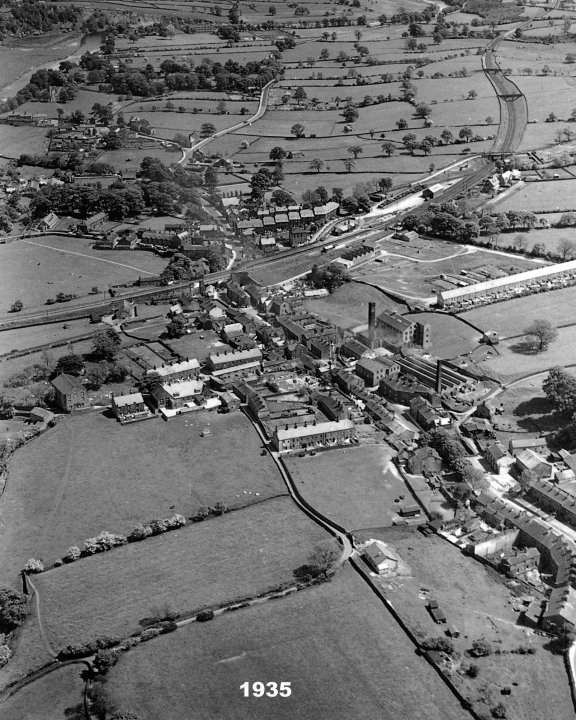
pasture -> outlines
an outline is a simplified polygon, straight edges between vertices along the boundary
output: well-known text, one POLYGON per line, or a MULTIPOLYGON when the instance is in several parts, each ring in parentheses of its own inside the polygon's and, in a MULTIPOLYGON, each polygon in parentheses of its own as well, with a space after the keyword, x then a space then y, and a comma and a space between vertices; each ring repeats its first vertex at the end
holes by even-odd
POLYGON ((568 680, 561 656, 552 654, 547 647, 548 639, 537 635, 518 622, 519 616, 512 608, 512 596, 503 577, 463 554, 455 547, 435 536, 424 539, 418 532, 396 528, 372 535, 390 544, 410 569, 400 577, 382 579, 388 598, 400 611, 404 620, 424 636, 437 637, 442 634, 425 607, 428 597, 437 598, 449 621, 460 630, 461 636, 454 643, 456 650, 463 654, 477 638, 484 637, 503 653, 473 660, 480 667, 477 680, 469 680, 463 672, 466 662, 462 656, 456 658, 452 678, 466 697, 470 698, 479 713, 485 713, 503 699, 509 719, 522 720, 528 717, 570 717, 572 706, 568 680), (535 654, 510 655, 506 652, 521 646, 533 646, 535 654), (503 698, 500 692, 502 686, 513 686, 511 696, 503 698), (553 676, 550 685, 543 679, 553 676))
POLYGON ((331 583, 318 586, 284 599, 224 615, 210 623, 188 625, 172 635, 158 638, 129 652, 111 672, 108 686, 115 701, 148 717, 160 717, 169 703, 171 720, 189 720, 191 703, 198 720, 250 718, 254 720, 313 718, 320 720, 392 720, 421 716, 424 708, 426 720, 465 720, 466 714, 429 665, 415 654, 405 636, 383 606, 350 568, 346 567, 331 583), (239 687, 244 681, 291 681, 293 694, 287 699, 243 698, 239 687))
POLYGON ((43 557, 46 562, 52 562, 66 552, 67 548, 105 529, 126 533, 138 522, 157 517, 167 517, 177 512, 186 516, 194 513, 200 505, 211 506, 220 501, 228 505, 242 505, 287 492, 271 457, 260 455, 260 440, 247 419, 240 413, 225 415, 201 411, 172 419, 169 423, 156 419, 121 427, 112 418, 95 411, 80 416, 63 418, 56 426, 13 455, 9 464, 9 477, 0 507, 0 540, 4 549, 0 563, 0 581, 15 581, 18 572, 29 557, 43 557), (201 437, 200 432, 209 428, 211 435, 201 437))
POLYGON ((285 462, 298 490, 310 504, 336 523, 348 530, 370 527, 391 525, 399 506, 393 502, 400 495, 412 496, 400 476, 388 467, 394 451, 388 445, 378 445, 366 445, 320 453, 313 457, 289 457, 285 462))
POLYGON ((47 150, 46 132, 45 128, 32 127, 28 126, 15 127, 8 125, 0 125, 0 155, 14 160, 24 153, 43 153, 47 150))
MULTIPOLYGON (((534 182, 523 183, 501 201, 494 203, 494 209, 498 212, 505 212, 509 210, 540 211, 570 209, 576 206, 574 200, 576 189, 576 179, 571 180, 534 182)), ((560 215, 556 216, 556 221, 560 219, 560 215)), ((567 231, 572 230, 567 227, 567 231)))
POLYGON ((62 667, 55 672, 37 680, 20 690, 2 704, 2 714, 3 720, 59 720, 67 717, 71 718, 80 716, 84 711, 83 697, 85 684, 80 675, 85 665, 73 665, 68 667, 62 667))
POLYGON ((90 240, 55 236, 44 236, 0 245, 0 263, 6 271, 0 289, 0 316, 6 316, 11 305, 17 299, 21 299, 26 310, 43 307, 48 298, 54 298, 60 291, 86 297, 94 286, 102 291, 113 285, 136 280, 140 277, 158 274, 165 266, 166 262, 151 253, 140 251, 101 251, 92 249, 90 240))
POLYGON ((276 498, 241 510, 126 546, 38 575, 37 584, 42 601, 43 620, 49 640, 58 648, 104 634, 128 635, 138 629, 139 620, 169 606, 178 612, 194 611, 203 607, 254 595, 293 579, 293 571, 306 562, 315 545, 330 538, 287 498, 276 498))

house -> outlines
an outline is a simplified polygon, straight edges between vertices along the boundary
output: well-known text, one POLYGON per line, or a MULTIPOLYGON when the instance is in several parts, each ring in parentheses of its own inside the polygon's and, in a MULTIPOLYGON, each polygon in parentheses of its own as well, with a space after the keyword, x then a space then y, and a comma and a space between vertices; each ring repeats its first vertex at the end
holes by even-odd
POLYGON ((71 412, 77 410, 87 409, 91 406, 86 389, 79 379, 66 373, 62 373, 54 378, 51 383, 55 391, 55 402, 59 408, 66 412, 71 412))
POLYGON ((330 420, 334 421, 338 421, 349 417, 349 412, 340 399, 327 395, 319 395, 317 401, 319 410, 330 420))
POLYGON ((407 345, 416 345, 426 349, 430 347, 431 343, 431 325, 428 323, 421 323, 400 315, 396 312, 385 312, 379 315, 376 321, 376 327, 380 338, 387 344, 394 347, 399 347, 407 345))
POLYGON ((163 364, 159 367, 154 367, 147 370, 145 376, 147 380, 154 381, 158 383, 165 382, 172 382, 197 378, 200 370, 199 361, 195 358, 187 359, 169 364, 163 364))
POLYGON ((550 595, 546 609, 543 615, 543 619, 542 623, 545 630, 554 632, 566 630, 574 630, 576 627, 576 591, 569 585, 553 589, 550 595))
POLYGON ((36 406, 30 412, 30 421, 34 423, 41 422, 39 423, 44 423, 47 425, 54 421, 55 416, 54 413, 44 408, 36 406))
POLYGON ((364 357, 369 357, 373 359, 375 356, 372 350, 371 350, 366 346, 361 343, 354 340, 348 340, 341 345, 340 350, 340 355, 344 358, 348 358, 352 360, 357 361, 364 357))
POLYGON ((432 405, 430 401, 423 397, 417 396, 410 401, 410 414, 414 419, 425 431, 436 427, 450 425, 450 418, 442 411, 432 405))
POLYGON ((395 562, 387 556, 376 542, 372 542, 367 546, 362 554, 365 561, 370 568, 376 573, 381 574, 391 569, 391 564, 395 562))
POLYGON ((538 568, 540 563, 540 553, 536 547, 530 547, 521 552, 515 551, 513 555, 503 558, 500 562, 499 569, 509 577, 515 577, 531 569, 538 568))
POLYGON ((354 422, 348 419, 338 421, 318 422, 301 426, 294 425, 275 428, 272 437, 272 445, 276 451, 281 453, 290 451, 321 447, 335 447, 355 437, 356 432, 354 422))
POLYGON ((260 372, 262 360, 262 352, 258 347, 245 350, 225 351, 221 353, 210 354, 206 364, 207 370, 213 377, 221 382, 228 382, 260 372))
POLYGON ((372 359, 365 357, 361 357, 357 362, 354 371, 365 383, 369 387, 377 387, 384 380, 392 380, 397 378, 400 371, 400 367, 398 363, 386 357, 372 359))
POLYGON ((85 220, 79 223, 78 228, 83 232, 89 233, 96 232, 104 223, 108 221, 108 217, 107 213, 103 212, 99 212, 89 217, 85 220))
POLYGON ((50 212, 39 221, 38 225, 38 229, 42 231, 48 231, 53 229, 59 221, 59 217, 53 212, 50 212))
POLYGON ((123 424, 154 417, 145 403, 142 394, 139 392, 118 396, 113 396, 111 403, 112 410, 118 421, 123 424))
POLYGON ((516 469, 520 475, 525 472, 529 472, 539 479, 551 479, 554 475, 554 466, 546 461, 537 453, 530 449, 525 449, 516 456, 516 469))
POLYGON ((203 388, 203 383, 201 380, 193 379, 173 382, 166 382, 153 388, 151 394, 154 402, 159 410, 165 409, 170 410, 180 411, 188 409, 194 409, 197 407, 196 398, 201 395, 203 388))
POLYGON ((530 500, 546 511, 553 514, 557 520, 576 528, 576 496, 552 482, 546 479, 539 479, 537 478, 529 482, 529 487, 527 495, 530 500))
POLYGON ((509 442, 509 452, 515 457, 524 450, 529 449, 538 453, 547 455, 548 451, 546 439, 544 437, 528 438, 521 437, 512 439, 509 442))
POLYGON ((504 446, 501 443, 497 442, 487 446, 485 453, 485 458, 493 473, 498 474, 506 473, 514 463, 514 458, 509 454, 504 446))
POLYGON ((408 456, 407 463, 407 469, 412 474, 432 474, 441 472, 442 468, 442 461, 440 456, 435 449, 428 446, 420 447, 408 456))

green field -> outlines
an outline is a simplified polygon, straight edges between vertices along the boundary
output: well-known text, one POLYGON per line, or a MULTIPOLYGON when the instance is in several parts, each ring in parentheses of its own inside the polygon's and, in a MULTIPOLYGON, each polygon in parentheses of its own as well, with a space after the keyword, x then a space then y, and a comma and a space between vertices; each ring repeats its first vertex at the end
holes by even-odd
MULTIPOLYGON (((576 188, 576 180, 553 181, 524 183, 519 189, 509 194, 500 202, 494 204, 494 209, 498 212, 505 212, 509 210, 541 211, 573 208, 576 188)), ((566 232, 575 232, 567 227, 566 232)), ((560 215, 557 215, 556 220, 560 220, 560 215)))
POLYGON ((83 712, 84 681, 79 677, 85 665, 74 665, 68 667, 64 667, 36 681, 19 691, 0 706, 3 720, 62 720, 66 718, 79 718, 83 712))
POLYGON ((287 498, 275 498, 254 506, 137 543, 73 563, 40 575, 35 579, 42 601, 42 617, 47 634, 54 647, 58 648, 104 634, 128 635, 138 629, 138 621, 167 606, 179 612, 194 611, 202 607, 253 595, 293 579, 293 571, 306 562, 315 545, 329 537, 287 498))
POLYGON ((418 313, 407 316, 411 319, 423 323, 429 323, 432 327, 432 346, 431 351, 436 357, 448 359, 465 354, 476 348, 481 337, 480 333, 463 322, 457 317, 436 313, 418 313))
POLYGON ((397 720, 421 717, 427 720, 465 720, 467 715, 427 663, 416 656, 405 636, 383 606, 350 568, 331 582, 285 599, 225 615, 209 623, 189 625, 170 637, 163 637, 130 651, 112 671, 108 686, 116 703, 135 710, 147 718, 163 717, 168 702, 171 720, 189 720, 192 706, 196 720, 254 720, 314 718, 318 720, 397 720), (240 684, 258 681, 291 682, 293 694, 287 699, 243 698, 240 684))
POLYGON ((190 516, 201 505, 211 506, 220 501, 228 505, 245 503, 286 492, 285 487, 270 456, 260 456, 260 440, 245 417, 238 413, 223 415, 203 411, 175 418, 168 423, 157 419, 122 427, 114 420, 96 411, 66 419, 15 454, 9 463, 9 478, 0 506, 0 541, 4 549, 0 563, 0 581, 13 582, 28 557, 42 557, 48 563, 63 555, 70 545, 77 544, 104 529, 127 533, 136 522, 179 513, 190 516), (201 438, 200 431, 211 428, 211 435, 201 438))
POLYGON ((6 316, 11 305, 18 298, 24 302, 24 311, 43 308, 46 300, 55 297, 58 292, 72 293, 85 297, 95 285, 102 291, 113 285, 136 280, 140 277, 158 274, 166 266, 166 261, 144 251, 100 251, 92 249, 90 241, 84 239, 53 236, 46 236, 0 245, 0 265, 10 270, 4 274, 0 290, 0 315, 6 316))
POLYGON ((298 458, 287 458, 286 463, 297 487, 305 499, 327 517, 348 530, 370 527, 390 525, 400 506, 393 501, 401 494, 411 497, 402 479, 388 467, 393 451, 386 445, 367 445, 318 454, 314 457, 298 458))

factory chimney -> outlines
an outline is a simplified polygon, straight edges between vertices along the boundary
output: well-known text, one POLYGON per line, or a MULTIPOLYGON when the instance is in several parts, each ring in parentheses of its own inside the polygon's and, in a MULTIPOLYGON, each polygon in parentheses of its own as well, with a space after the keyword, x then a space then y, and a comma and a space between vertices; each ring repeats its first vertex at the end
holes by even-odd
POLYGON ((442 389, 442 360, 438 360, 436 369, 435 390, 437 393, 441 393, 442 389))
POLYGON ((368 334, 370 346, 373 349, 375 338, 376 314, 376 304, 373 302, 369 302, 368 315, 368 334))

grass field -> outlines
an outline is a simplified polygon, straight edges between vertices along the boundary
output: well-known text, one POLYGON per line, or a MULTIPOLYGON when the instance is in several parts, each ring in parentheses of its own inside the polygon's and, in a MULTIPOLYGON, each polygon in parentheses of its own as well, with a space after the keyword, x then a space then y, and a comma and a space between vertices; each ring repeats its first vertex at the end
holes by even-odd
MULTIPOLYGON (((503 701, 507 708, 507 717, 511 720, 523 720, 527 718, 570 717, 573 712, 568 680, 561 656, 551 654, 545 647, 547 639, 534 634, 518 623, 519 615, 511 608, 511 595, 502 577, 462 554, 458 549, 435 535, 425 539, 417 532, 394 529, 375 534, 394 548, 409 568, 402 576, 381 578, 381 582, 389 598, 414 628, 419 627, 426 636, 436 637, 442 634, 425 607, 427 597, 436 597, 449 621, 461 631, 461 637, 454 641, 456 649, 461 652, 471 647, 474 638, 485 637, 503 651, 531 645, 537 649, 534 655, 493 655, 477 660, 480 671, 475 683, 466 679, 461 670, 451 676, 472 701, 479 712, 489 713, 490 708, 503 701), (500 693, 502 687, 514 684, 512 694, 504 699, 500 693)), ((456 668, 466 660, 462 658, 454 663, 456 668)))
MULTIPOLYGON (((508 195, 500 202, 494 204, 494 208, 499 212, 505 212, 509 210, 540 211, 563 209, 574 207, 574 198, 576 190, 576 180, 554 181, 524 183, 519 189, 508 195)), ((565 231, 571 232, 569 228, 565 231)), ((561 217, 557 215, 557 220, 561 217)))
POLYGON ((94 250, 90 247, 90 241, 78 238, 66 238, 55 236, 48 236, 0 245, 0 265, 6 269, 0 289, 0 315, 6 315, 12 303, 18 298, 23 301, 25 310, 42 307, 47 299, 55 297, 58 292, 73 293, 83 297, 95 286, 104 291, 110 286, 160 272, 167 262, 150 253, 139 251, 126 251, 110 252, 94 250))
POLYGON ((116 702, 139 712, 148 718, 161 717, 168 701, 171 720, 189 720, 191 704, 196 720, 255 720, 313 718, 320 720, 396 720, 420 717, 430 720, 464 720, 467 716, 431 668, 414 654, 404 635, 381 604, 351 569, 347 568, 332 582, 282 600, 221 617, 211 623, 189 625, 170 637, 160 638, 129 652, 113 670, 108 685, 116 702), (291 681, 292 697, 285 699, 243 699, 240 686, 244 681, 291 681))
POLYGON ((393 500, 403 494, 411 497, 404 483, 398 475, 390 470, 388 464, 394 452, 386 445, 368 445, 319 454, 314 457, 299 458, 295 457, 287 459, 287 466, 299 490, 308 502, 329 518, 348 530, 369 527, 390 525, 397 514, 398 506, 393 500))
POLYGON ((159 536, 53 570, 38 577, 38 589, 42 599, 43 620, 50 640, 57 647, 103 634, 116 633, 125 636, 138 629, 139 620, 168 605, 177 611, 191 611, 201 607, 248 596, 293 579, 293 571, 305 562, 317 543, 330 538, 287 498, 276 498, 236 512, 159 536))
POLYGON ((352 328, 363 325, 367 325, 368 319, 368 302, 376 302, 377 313, 395 309, 399 312, 405 311, 405 306, 388 299, 384 294, 375 288, 357 283, 351 282, 343 285, 326 298, 308 299, 306 303, 306 309, 318 315, 323 319, 334 323, 344 328, 352 328))
POLYGON ((41 153, 45 152, 47 148, 46 139, 46 130, 43 128, 20 126, 22 127, 13 127, 9 125, 0 125, 0 155, 13 159, 17 158, 24 153, 41 153))
POLYGON ((476 348, 481 335, 456 317, 434 313, 417 313, 409 315, 410 319, 423 323, 429 323, 432 327, 432 346, 431 351, 436 357, 448 359, 467 353, 476 348))
POLYGON ((0 580, 11 582, 29 557, 42 557, 48 562, 60 557, 70 545, 78 543, 104 529, 127 533, 136 522, 159 516, 166 517, 176 512, 189 516, 201 505, 211 506, 220 501, 228 505, 259 499, 286 492, 272 459, 259 455, 260 441, 247 419, 239 413, 227 415, 199 412, 172 419, 169 424, 157 419, 122 427, 96 411, 80 416, 65 418, 58 425, 16 453, 10 461, 8 482, 0 506, 0 541, 4 549, 0 563, 0 580), (200 431, 209 426, 212 435, 201 438, 200 431))
POLYGON ((84 681, 79 676, 85 665, 74 665, 68 667, 64 667, 49 675, 34 682, 20 691, 1 705, 3 720, 60 720, 66 718, 72 718, 81 717, 79 713, 83 711, 83 703, 84 681))
POLYGON ((573 307, 576 300, 576 287, 569 287, 546 293, 533 295, 487 306, 469 311, 461 314, 462 317, 484 330, 493 329, 505 336, 517 336, 522 332, 522 328, 529 324, 532 320, 543 317, 552 319, 556 325, 563 325, 573 322, 573 307))

